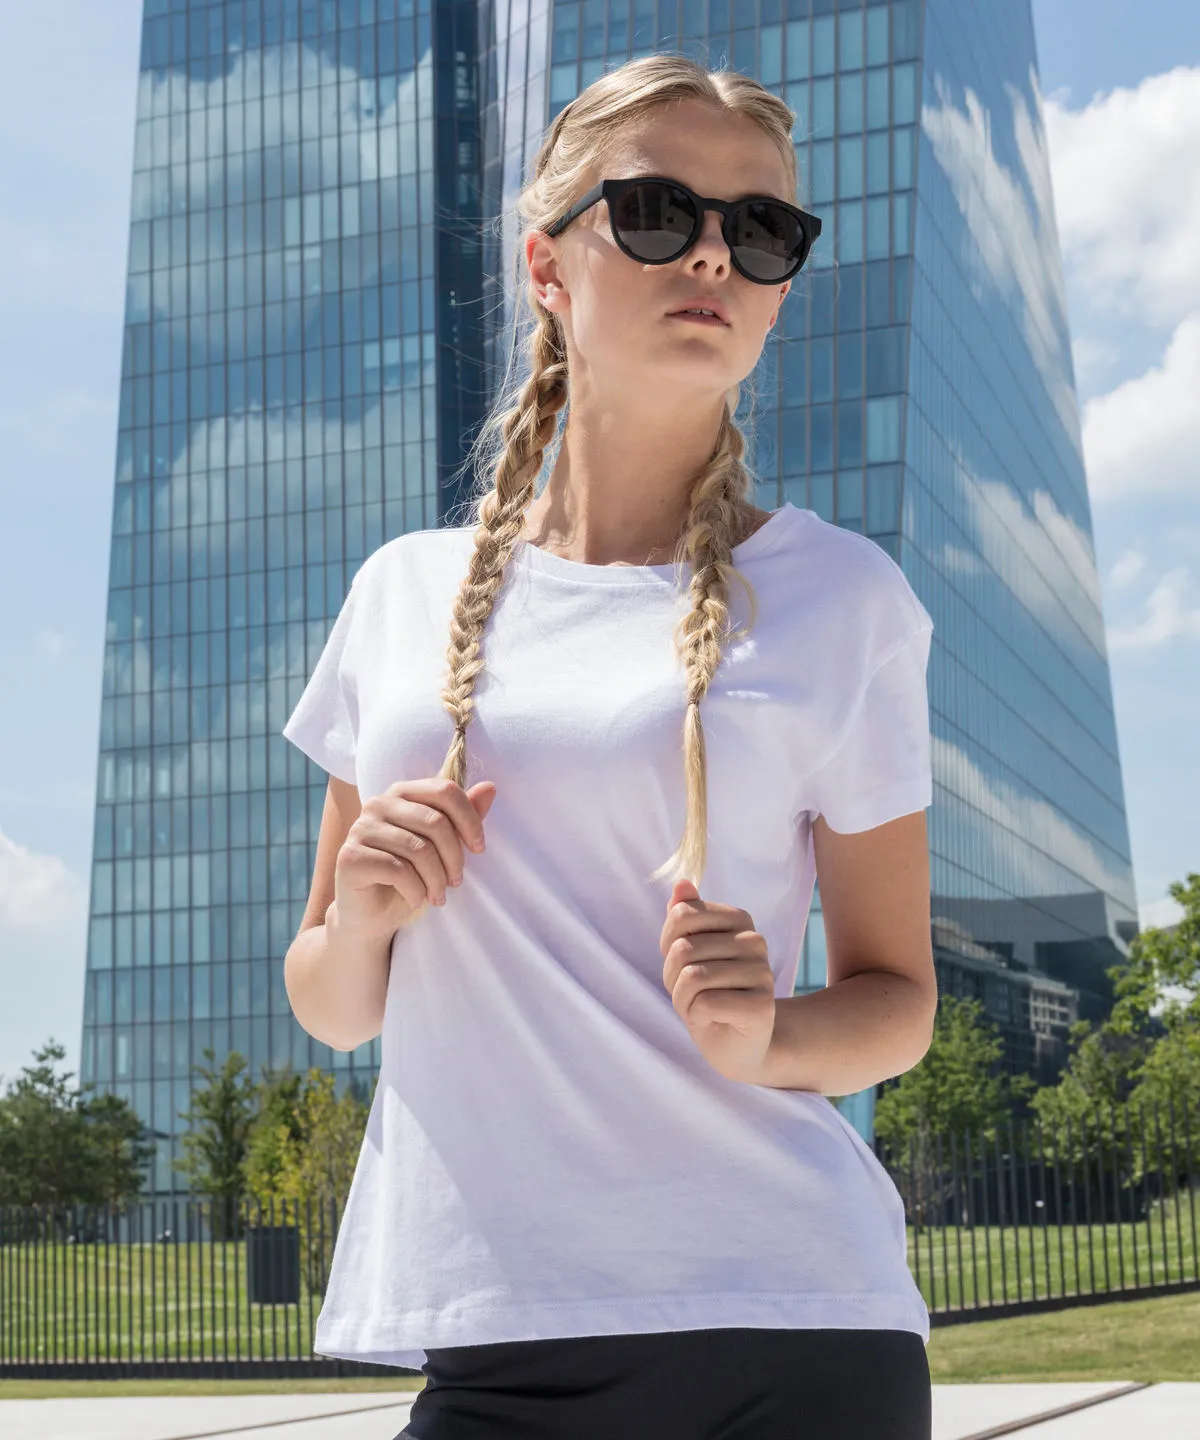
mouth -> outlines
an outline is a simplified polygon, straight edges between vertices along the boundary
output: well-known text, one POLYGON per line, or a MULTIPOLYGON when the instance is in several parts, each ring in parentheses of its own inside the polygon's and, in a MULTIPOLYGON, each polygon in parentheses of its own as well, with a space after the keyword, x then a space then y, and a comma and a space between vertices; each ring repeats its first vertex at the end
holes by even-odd
POLYGON ((694 312, 685 310, 668 314, 667 318, 676 319, 686 322, 720 328, 729 328, 727 323, 719 315, 694 312))
POLYGON ((673 312, 669 312, 667 318, 688 320, 692 322, 729 327, 729 316, 722 301, 715 295, 698 297, 693 301, 673 312))

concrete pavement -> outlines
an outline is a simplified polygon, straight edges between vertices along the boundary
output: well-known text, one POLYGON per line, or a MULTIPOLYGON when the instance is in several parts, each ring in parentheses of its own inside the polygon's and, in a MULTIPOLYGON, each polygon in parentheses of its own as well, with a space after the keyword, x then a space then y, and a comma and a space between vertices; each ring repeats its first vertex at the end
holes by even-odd
MULTIPOLYGON (((414 1391, 364 1393, 172 1397, 78 1398, 0 1401, 0 1435, 6 1440, 227 1440, 393 1440, 407 1423, 414 1391)), ((934 1385, 933 1440, 994 1440, 1011 1434, 1022 1440, 1127 1440, 1130 1434, 1153 1435, 1154 1440, 1200 1440, 1200 1384, 1166 1382, 1147 1386, 1118 1380, 1095 1383, 934 1385)))

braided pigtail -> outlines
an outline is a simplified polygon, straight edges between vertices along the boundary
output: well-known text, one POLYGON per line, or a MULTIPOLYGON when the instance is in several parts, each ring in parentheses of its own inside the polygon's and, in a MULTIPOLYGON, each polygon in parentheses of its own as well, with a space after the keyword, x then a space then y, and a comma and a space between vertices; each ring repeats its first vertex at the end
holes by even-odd
POLYGON ((732 563, 732 547, 739 542, 753 511, 747 499, 754 483, 743 461, 745 438, 731 416, 733 408, 727 400, 712 458, 696 483, 677 556, 691 562, 692 576, 689 588, 691 608, 678 625, 674 641, 685 673, 687 703, 682 731, 686 793, 686 818, 683 836, 675 853, 650 876, 651 880, 689 878, 699 887, 707 856, 707 765, 700 704, 719 666, 724 646, 732 636, 729 606, 730 582, 735 577, 744 585, 749 601, 751 627, 755 623, 757 608, 753 588, 732 563))
POLYGON ((524 527, 524 513, 532 498, 544 455, 557 427, 557 415, 567 401, 567 358, 557 317, 539 307, 540 314, 529 340, 530 374, 513 406, 501 418, 503 448, 495 466, 492 488, 479 502, 474 552, 453 606, 447 655, 449 678, 440 695, 454 721, 455 731, 439 774, 466 788, 466 729, 473 712, 472 689, 484 665, 480 641, 503 580, 506 563, 524 527))

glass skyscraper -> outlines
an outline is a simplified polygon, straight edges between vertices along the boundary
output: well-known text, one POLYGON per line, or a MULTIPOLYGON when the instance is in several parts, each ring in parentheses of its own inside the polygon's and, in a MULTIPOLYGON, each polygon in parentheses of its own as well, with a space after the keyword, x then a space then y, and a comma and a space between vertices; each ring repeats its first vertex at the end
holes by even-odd
MULTIPOLYGON (((207 1045, 263 1065, 327 1066, 347 1083, 374 1075, 378 1041, 345 1054, 311 1040, 290 1017, 281 968, 306 898, 327 777, 280 735, 360 561, 393 534, 442 523, 460 497, 457 470, 501 368, 518 248, 511 207, 545 125, 589 81, 630 56, 671 49, 756 76, 793 106, 803 204, 823 216, 824 233, 772 331, 742 409, 762 508, 787 500, 870 536, 899 561, 935 621, 930 680, 935 796, 929 813, 933 936, 941 993, 977 995, 1005 1037, 1007 1064, 1052 1080, 1071 1018, 1103 1014, 1109 998, 1104 974, 1136 931, 1135 898, 1029 3, 973 7, 937 0, 146 0, 141 53, 87 961, 82 1078, 127 1096, 162 1135, 153 1184, 166 1190, 195 1066, 207 1045)), ((824 943, 817 896, 797 989, 825 984, 824 943)), ((865 1091, 842 1106, 869 1136, 875 1096, 865 1091)))

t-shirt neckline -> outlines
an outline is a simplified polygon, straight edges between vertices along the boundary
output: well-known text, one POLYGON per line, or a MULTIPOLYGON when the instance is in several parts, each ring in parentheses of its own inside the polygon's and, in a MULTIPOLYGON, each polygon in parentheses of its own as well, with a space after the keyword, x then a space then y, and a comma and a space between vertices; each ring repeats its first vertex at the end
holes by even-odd
MULTIPOLYGON (((671 564, 643 565, 598 565, 571 560, 546 551, 522 539, 515 546, 511 556, 512 563, 525 569, 584 584, 674 584, 677 566, 671 564)), ((785 501, 748 539, 733 547, 730 556, 735 567, 773 548, 797 516, 804 513, 790 501, 785 501)))

